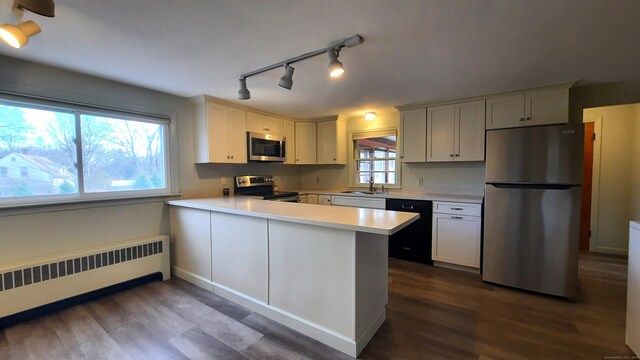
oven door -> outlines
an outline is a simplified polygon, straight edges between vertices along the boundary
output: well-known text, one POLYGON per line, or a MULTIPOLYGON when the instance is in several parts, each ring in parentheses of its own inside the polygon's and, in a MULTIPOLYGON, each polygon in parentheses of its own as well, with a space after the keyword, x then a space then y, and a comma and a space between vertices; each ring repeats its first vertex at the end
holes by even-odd
POLYGON ((265 161, 268 162, 281 162, 285 161, 285 141, 279 137, 267 134, 251 132, 247 132, 248 161, 253 162, 265 161))

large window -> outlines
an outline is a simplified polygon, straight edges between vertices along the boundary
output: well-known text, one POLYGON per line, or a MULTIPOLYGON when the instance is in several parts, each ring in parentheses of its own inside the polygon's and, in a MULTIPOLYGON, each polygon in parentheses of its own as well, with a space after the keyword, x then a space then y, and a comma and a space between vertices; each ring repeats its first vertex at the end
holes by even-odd
POLYGON ((109 111, 96 111, 82 107, 65 106, 61 107, 0 100, 0 204, 53 202, 76 199, 118 198, 169 193, 169 181, 167 167, 167 141, 168 121, 164 119, 109 111))
POLYGON ((354 163, 355 163, 355 175, 354 179, 355 185, 368 185, 370 181, 380 185, 397 185, 398 183, 396 168, 397 163, 396 154, 397 135, 395 130, 389 131, 380 131, 360 133, 353 134, 354 163))

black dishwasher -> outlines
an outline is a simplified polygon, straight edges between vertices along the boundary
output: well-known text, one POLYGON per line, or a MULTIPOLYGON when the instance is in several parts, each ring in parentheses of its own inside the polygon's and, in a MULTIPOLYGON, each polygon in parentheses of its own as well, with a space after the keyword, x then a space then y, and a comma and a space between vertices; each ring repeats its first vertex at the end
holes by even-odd
POLYGON ((427 264, 433 264, 432 257, 432 201, 399 199, 386 199, 386 210, 419 213, 420 218, 403 229, 394 234, 389 237, 389 256, 396 258, 419 262, 427 264))

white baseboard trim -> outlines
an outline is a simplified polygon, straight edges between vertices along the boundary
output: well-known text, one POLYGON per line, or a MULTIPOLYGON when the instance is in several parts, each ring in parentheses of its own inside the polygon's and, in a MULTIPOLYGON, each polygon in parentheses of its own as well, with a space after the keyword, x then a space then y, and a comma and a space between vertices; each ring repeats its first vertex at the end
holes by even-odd
POLYGON ((277 322, 312 338, 322 343, 353 357, 357 357, 374 335, 386 319, 386 309, 383 307, 373 319, 359 337, 355 340, 317 324, 309 321, 270 305, 247 296, 234 290, 206 279, 200 276, 178 268, 174 266, 173 271, 175 276, 216 294, 277 322))
POLYGON ((628 255, 628 249, 623 249, 610 247, 602 246, 596 246, 594 252, 619 255, 628 255))
POLYGON ((438 261, 434 261, 434 266, 452 269, 457 270, 465 271, 467 272, 479 274, 480 273, 480 269, 467 266, 448 263, 438 261))
POLYGON ((199 287, 209 291, 213 292, 214 288, 213 287, 213 283, 207 279, 195 274, 179 268, 173 265, 172 270, 173 274, 177 277, 193 284, 199 287))

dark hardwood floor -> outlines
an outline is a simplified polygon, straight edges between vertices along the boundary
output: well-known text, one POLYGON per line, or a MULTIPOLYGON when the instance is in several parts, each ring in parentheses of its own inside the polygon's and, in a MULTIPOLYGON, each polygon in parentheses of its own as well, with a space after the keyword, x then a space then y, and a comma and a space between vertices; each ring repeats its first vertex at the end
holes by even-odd
MULTIPOLYGON (((626 259, 583 253, 580 259, 580 293, 575 303, 483 283, 479 275, 390 259, 390 291, 387 320, 358 358, 366 359, 580 359, 631 358, 632 354, 624 343, 626 296, 626 259)), ((154 282, 108 296, 0 330, 0 359, 336 359, 351 358, 244 308, 174 277, 168 282, 154 282)))

